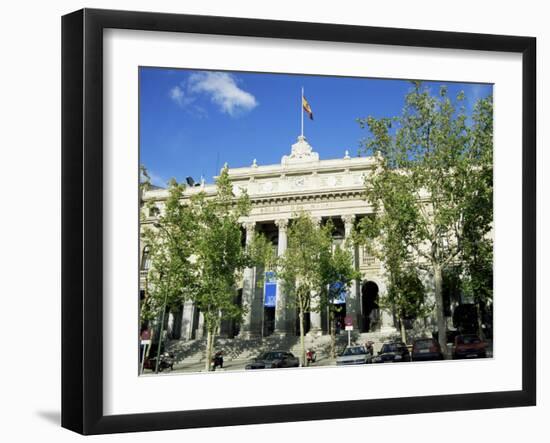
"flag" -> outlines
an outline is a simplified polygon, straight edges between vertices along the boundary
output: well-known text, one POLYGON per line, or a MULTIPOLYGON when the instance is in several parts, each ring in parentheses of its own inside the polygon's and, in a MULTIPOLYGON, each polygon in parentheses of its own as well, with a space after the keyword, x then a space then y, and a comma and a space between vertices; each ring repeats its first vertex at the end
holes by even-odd
POLYGON ((308 115, 311 120, 313 120, 313 114, 310 106, 308 102, 304 96, 302 94, 302 103, 303 109, 308 115))

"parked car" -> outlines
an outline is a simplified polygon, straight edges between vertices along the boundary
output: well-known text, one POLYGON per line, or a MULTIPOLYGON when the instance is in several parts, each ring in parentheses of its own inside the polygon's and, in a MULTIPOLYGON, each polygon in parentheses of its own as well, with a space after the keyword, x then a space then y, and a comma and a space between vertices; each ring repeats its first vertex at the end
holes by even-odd
POLYGON ((283 351, 270 351, 262 354, 257 357, 245 366, 245 369, 257 369, 276 368, 299 367, 299 359, 289 352, 283 351))
POLYGON ((455 338, 454 346, 453 351, 453 359, 470 358, 486 358, 486 343, 480 339, 477 335, 471 334, 466 334, 464 335, 460 335, 455 338))
POLYGON ((363 364, 370 363, 371 354, 367 350, 365 346, 347 346, 341 354, 337 358, 336 362, 337 366, 346 365, 350 365, 363 364))
MULTIPOLYGON (((447 330, 446 333, 446 343, 454 343, 455 338, 456 336, 461 334, 462 333, 458 330, 447 330)), ((439 334, 437 330, 434 330, 431 337, 439 343, 439 334)))
POLYGON ((412 353, 412 361, 443 360, 444 357, 439 343, 436 339, 430 338, 420 338, 422 339, 417 339, 413 342, 412 353))
POLYGON ((383 345, 377 356, 373 357, 372 360, 373 363, 380 363, 399 362, 410 361, 410 354, 408 349, 406 345, 402 342, 391 342, 383 344, 383 345))

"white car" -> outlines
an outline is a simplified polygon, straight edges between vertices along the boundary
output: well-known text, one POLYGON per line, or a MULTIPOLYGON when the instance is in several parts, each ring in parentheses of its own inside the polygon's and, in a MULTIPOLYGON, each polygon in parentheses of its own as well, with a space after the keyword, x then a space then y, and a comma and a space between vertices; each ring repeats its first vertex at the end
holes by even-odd
POLYGON ((370 362, 371 354, 367 352, 366 346, 356 345, 358 346, 347 346, 344 350, 340 356, 338 356, 336 362, 337 366, 346 365, 350 365, 365 364, 370 362))

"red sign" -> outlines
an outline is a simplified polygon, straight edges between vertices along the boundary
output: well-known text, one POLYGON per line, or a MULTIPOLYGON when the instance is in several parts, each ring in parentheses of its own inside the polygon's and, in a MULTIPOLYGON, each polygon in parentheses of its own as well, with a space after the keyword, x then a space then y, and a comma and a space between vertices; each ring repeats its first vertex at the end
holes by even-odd
POLYGON ((353 326, 353 317, 351 316, 345 316, 344 321, 344 325, 347 326, 353 326))

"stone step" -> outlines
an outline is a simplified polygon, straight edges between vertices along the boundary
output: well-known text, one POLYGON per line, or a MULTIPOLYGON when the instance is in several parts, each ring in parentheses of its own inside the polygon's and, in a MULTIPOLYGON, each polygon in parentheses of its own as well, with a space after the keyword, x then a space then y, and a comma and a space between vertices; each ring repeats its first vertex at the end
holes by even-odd
MULTIPOLYGON (((298 357, 301 352, 300 336, 269 336, 262 339, 248 339, 236 338, 232 339, 216 337, 214 346, 215 350, 224 349, 224 358, 229 361, 236 360, 245 360, 253 358, 265 351, 282 349, 288 350, 298 357)), ((206 345, 206 338, 188 341, 180 340, 171 341, 168 346, 168 350, 175 353, 177 363, 195 363, 204 362, 204 349, 206 345)), ((305 335, 304 340, 305 349, 314 349, 318 357, 327 355, 330 351, 331 335, 305 335)), ((383 342, 391 338, 391 334, 387 334, 379 332, 363 333, 354 332, 352 336, 352 343, 362 344, 373 340, 375 351, 379 350, 383 342)), ((347 345, 348 337, 346 333, 342 333, 336 336, 336 346, 337 352, 342 350, 347 345)))

